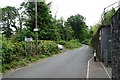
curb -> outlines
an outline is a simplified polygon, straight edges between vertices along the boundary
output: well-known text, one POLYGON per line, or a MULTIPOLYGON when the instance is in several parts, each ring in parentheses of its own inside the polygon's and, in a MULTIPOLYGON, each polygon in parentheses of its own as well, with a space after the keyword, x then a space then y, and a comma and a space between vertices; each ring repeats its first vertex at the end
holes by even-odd
MULTIPOLYGON (((89 61, 88 59, 87 71, 87 75, 86 76, 87 80, 88 80, 89 77, 90 79, 90 75, 91 67, 90 66, 91 62, 90 64, 91 60, 95 57, 92 57, 89 61)), ((109 79, 112 80, 112 79, 109 73, 106 68, 103 64, 104 63, 100 62, 99 63, 101 66, 102 69, 103 67, 103 70, 106 75, 106 77, 107 75, 109 79)), ((96 64, 97 64, 97 63, 93 63, 96 64)), ((97 69, 97 68, 96 67, 96 69, 97 69)))
POLYGON ((111 80, 112 80, 112 79, 105 67, 101 61, 101 64, 106 73, 110 79, 111 80))

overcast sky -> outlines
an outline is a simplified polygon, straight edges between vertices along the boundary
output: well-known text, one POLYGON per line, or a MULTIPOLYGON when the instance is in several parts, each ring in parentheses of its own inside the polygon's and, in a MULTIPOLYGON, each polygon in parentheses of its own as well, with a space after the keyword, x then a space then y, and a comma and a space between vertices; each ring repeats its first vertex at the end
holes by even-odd
MULTIPOLYGON (((99 20, 104 8, 117 1, 119 0, 46 0, 47 3, 51 1, 52 1, 51 10, 54 17, 55 14, 57 10, 57 18, 63 17, 65 20, 72 15, 78 14, 78 13, 86 18, 86 24, 89 26, 91 26, 99 22, 99 20)), ((0 0, 0 7, 11 6, 19 7, 19 5, 25 0, 0 0)))

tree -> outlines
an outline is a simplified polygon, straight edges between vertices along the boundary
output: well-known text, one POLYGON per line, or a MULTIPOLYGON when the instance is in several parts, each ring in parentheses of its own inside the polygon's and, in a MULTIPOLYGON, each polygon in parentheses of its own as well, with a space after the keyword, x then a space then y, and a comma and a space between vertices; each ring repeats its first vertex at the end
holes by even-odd
MULTIPOLYGON (((57 35, 54 23, 54 18, 53 20, 51 13, 50 15, 51 12, 49 8, 49 6, 50 4, 43 3, 39 2, 37 2, 37 25, 39 26, 37 26, 39 30, 38 33, 39 34, 38 37, 39 39, 46 40, 57 40, 55 39, 57 35)), ((28 18, 25 20, 25 26, 27 26, 27 29, 31 30, 29 31, 34 31, 35 25, 35 2, 25 2, 24 1, 23 6, 25 9, 25 13, 28 18)))
POLYGON ((73 31, 71 26, 67 24, 67 22, 61 17, 60 19, 56 20, 57 30, 59 34, 60 39, 65 40, 71 40, 73 36, 73 31))
POLYGON ((71 26, 74 31, 74 36, 72 36, 76 39, 77 39, 82 42, 83 41, 85 40, 87 35, 86 36, 86 32, 88 35, 87 31, 88 29, 85 22, 85 18, 82 16, 78 14, 77 15, 69 17, 67 20, 67 24, 71 26))
POLYGON ((14 24, 16 24, 16 20, 15 20, 17 16, 17 9, 15 7, 7 6, 4 8, 2 8, 2 20, 3 24, 4 24, 2 28, 3 30, 3 35, 4 33, 6 37, 9 38, 10 38, 11 34, 12 36, 13 31, 11 27, 14 27, 17 31, 17 26, 14 24))
POLYGON ((73 39, 73 35, 74 31, 70 25, 68 25, 65 21, 65 27, 64 28, 66 36, 65 35, 65 40, 72 40, 73 39))
POLYGON ((18 10, 17 15, 18 13, 18 16, 19 25, 18 29, 19 31, 17 32, 21 32, 23 28, 23 24, 25 20, 25 16, 23 15, 25 15, 25 11, 21 9, 24 9, 22 8, 23 4, 22 4, 20 8, 16 9, 18 10), (19 11, 20 10, 20 13, 19 11))

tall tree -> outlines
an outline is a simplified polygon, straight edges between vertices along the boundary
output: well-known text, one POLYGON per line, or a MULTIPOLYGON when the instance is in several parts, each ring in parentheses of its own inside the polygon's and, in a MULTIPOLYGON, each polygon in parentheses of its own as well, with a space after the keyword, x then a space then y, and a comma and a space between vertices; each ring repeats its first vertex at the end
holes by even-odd
POLYGON ((81 15, 77 14, 77 15, 69 17, 67 20, 67 24, 71 26, 74 31, 74 36, 72 36, 76 39, 77 39, 82 42, 83 41, 84 41, 86 37, 87 29, 88 29, 85 22, 85 18, 81 15))
POLYGON ((60 39, 65 40, 71 40, 73 35, 73 31, 71 26, 66 23, 66 20, 65 22, 63 18, 58 19, 60 20, 56 20, 56 24, 58 29, 57 29, 59 33, 60 39))
POLYGON ((16 25, 14 24, 16 24, 17 10, 15 7, 7 6, 4 8, 2 8, 2 16, 1 14, 2 18, 2 23, 4 24, 2 28, 3 30, 3 35, 4 33, 6 37, 9 38, 10 38, 11 35, 13 30, 10 28, 13 27, 16 29, 17 29, 16 25))
POLYGON ((25 16, 25 11, 23 9, 21 4, 21 7, 17 9, 19 11, 17 12, 19 25, 18 28, 18 32, 21 32, 23 28, 23 23, 25 22, 25 18, 24 14, 25 16))
MULTIPOLYGON (((40 3, 42 2, 37 2, 37 26, 39 30, 38 33, 40 34, 38 35, 39 39, 43 39, 44 41, 44 39, 48 40, 52 39, 50 40, 54 40, 56 35, 55 32, 54 19, 52 17, 51 12, 49 6, 51 3, 50 4, 42 3, 44 2, 40 3)), ((27 27, 30 31, 34 31, 35 25, 35 2, 25 2, 23 3, 23 7, 24 7, 26 12, 25 12, 28 18, 26 20, 25 26, 27 26, 27 27)))

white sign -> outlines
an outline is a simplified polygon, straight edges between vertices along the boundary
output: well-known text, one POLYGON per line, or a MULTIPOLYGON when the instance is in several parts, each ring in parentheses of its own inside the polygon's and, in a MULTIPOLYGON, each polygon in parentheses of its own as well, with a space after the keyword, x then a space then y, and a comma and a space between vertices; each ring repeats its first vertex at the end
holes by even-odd
POLYGON ((34 31, 38 31, 38 28, 35 28, 34 31))
POLYGON ((25 37, 25 41, 28 42, 32 42, 33 40, 33 38, 31 37, 29 38, 25 37))

